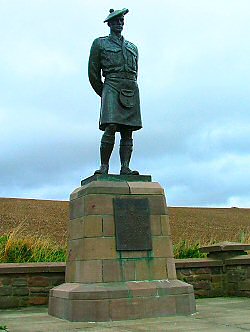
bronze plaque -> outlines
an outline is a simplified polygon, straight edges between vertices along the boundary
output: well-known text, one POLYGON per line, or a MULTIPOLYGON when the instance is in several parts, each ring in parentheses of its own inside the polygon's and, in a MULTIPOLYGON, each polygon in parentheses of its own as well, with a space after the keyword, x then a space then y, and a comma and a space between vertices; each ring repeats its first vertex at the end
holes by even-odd
POLYGON ((147 198, 140 199, 126 198, 113 198, 114 211, 114 215, 116 232, 116 250, 138 250, 140 251, 145 250, 152 250, 152 243, 150 223, 150 218, 149 203, 147 198))

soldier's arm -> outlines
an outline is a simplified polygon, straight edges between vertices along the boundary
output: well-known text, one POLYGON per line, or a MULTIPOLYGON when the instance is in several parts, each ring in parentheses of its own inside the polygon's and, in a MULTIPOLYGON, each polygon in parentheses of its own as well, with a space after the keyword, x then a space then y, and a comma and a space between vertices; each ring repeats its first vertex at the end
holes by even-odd
POLYGON ((93 88, 98 95, 100 96, 102 95, 103 83, 101 79, 101 68, 100 53, 100 49, 99 38, 98 38, 96 39, 95 39, 92 45, 90 52, 88 67, 88 74, 90 83, 93 88))
POLYGON ((138 78, 138 61, 139 55, 137 47, 136 48, 137 53, 136 62, 136 78, 138 78))

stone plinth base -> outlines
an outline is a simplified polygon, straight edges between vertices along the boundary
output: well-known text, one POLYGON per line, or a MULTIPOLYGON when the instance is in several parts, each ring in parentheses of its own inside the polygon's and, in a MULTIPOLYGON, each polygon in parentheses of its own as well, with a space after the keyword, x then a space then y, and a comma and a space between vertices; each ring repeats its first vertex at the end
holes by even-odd
POLYGON ((195 311, 193 287, 177 280, 167 206, 163 188, 157 183, 151 181, 151 176, 127 176, 101 175, 91 177, 82 181, 82 186, 72 193, 70 199, 69 241, 68 245, 69 251, 68 260, 66 268, 66 283, 53 289, 50 294, 49 313, 57 317, 75 321, 98 321, 154 317, 170 314, 189 314, 195 311))
POLYGON ((49 308, 49 314, 71 321, 97 321, 122 320, 144 318, 163 316, 177 314, 190 314, 195 312, 195 304, 193 290, 192 286, 178 280, 158 280, 156 281, 129 282, 119 283, 98 283, 92 284, 66 283, 51 290, 49 308))

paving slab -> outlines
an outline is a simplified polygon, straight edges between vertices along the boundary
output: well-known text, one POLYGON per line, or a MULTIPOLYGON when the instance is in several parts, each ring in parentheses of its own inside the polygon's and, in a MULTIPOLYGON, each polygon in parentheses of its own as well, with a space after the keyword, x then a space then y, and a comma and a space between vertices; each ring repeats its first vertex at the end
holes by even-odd
POLYGON ((250 331, 250 298, 222 298, 196 299, 197 308, 197 312, 189 316, 171 316, 155 318, 120 321, 114 321, 98 323, 92 322, 70 322, 53 317, 48 315, 48 308, 45 306, 41 306, 13 309, 0 310, 0 325, 6 325, 9 332, 84 332, 82 331, 97 332, 105 331, 110 332, 133 332, 146 331, 153 332, 157 331, 177 332, 196 331, 227 332, 250 331))

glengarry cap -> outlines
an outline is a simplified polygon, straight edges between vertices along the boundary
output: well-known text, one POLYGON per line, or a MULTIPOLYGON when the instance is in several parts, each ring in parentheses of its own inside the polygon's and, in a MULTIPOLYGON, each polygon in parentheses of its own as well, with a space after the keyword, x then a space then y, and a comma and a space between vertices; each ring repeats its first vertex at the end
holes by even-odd
POLYGON ((118 10, 110 9, 109 11, 110 13, 105 20, 104 23, 109 21, 116 17, 124 15, 128 13, 130 11, 126 8, 122 8, 124 9, 118 10))

